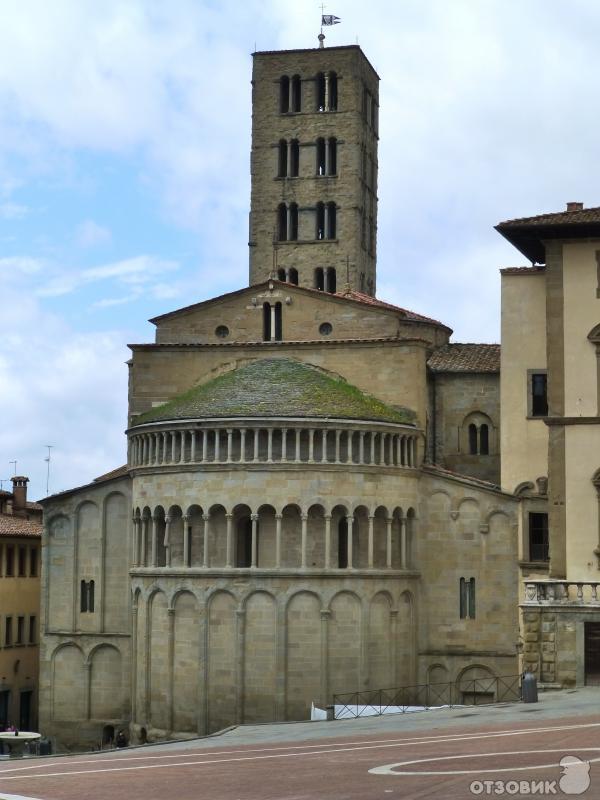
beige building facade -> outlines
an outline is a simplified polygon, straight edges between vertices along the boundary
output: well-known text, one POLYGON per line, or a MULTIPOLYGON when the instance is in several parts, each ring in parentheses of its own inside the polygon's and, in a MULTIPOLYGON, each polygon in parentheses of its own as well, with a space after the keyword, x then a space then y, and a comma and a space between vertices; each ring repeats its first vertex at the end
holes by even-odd
POLYGON ((600 282, 600 210, 584 208, 582 203, 569 203, 566 211, 502 223, 497 229, 537 266, 503 270, 502 390, 501 397, 503 442, 502 473, 503 487, 520 495, 520 561, 525 590, 521 593, 523 665, 538 674, 543 685, 564 686, 600 683, 600 608, 597 594, 600 567, 599 510, 600 486, 598 456, 600 446, 598 361, 600 282))
POLYGON ((38 504, 27 501, 27 477, 16 476, 12 479, 13 491, 0 491, 0 729, 13 726, 21 730, 37 730, 40 616, 40 565, 42 522, 42 509, 38 504))
POLYGON ((127 465, 89 484, 44 500, 44 551, 41 725, 59 747, 94 746, 124 726, 133 741, 198 735, 235 723, 309 718, 311 703, 328 704, 337 693, 452 681, 460 692, 470 677, 515 676, 518 666, 518 498, 500 489, 499 346, 450 344, 451 329, 437 321, 375 298, 377 77, 358 47, 254 54, 250 287, 155 317, 155 342, 130 345, 127 465), (361 224, 370 192, 372 200, 372 248, 362 244, 361 224), (316 218, 329 203, 335 203, 336 237, 325 235, 332 216, 316 218), (297 203, 298 238, 274 239, 273 231, 294 232, 297 203), (372 166, 362 173, 363 148, 372 166))

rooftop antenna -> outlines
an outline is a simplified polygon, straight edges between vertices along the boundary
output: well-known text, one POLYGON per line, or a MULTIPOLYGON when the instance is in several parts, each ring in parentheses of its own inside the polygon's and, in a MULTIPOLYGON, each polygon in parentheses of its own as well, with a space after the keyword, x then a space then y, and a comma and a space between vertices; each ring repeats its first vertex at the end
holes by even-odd
POLYGON ((10 478, 6 478, 4 479, 0 479, 0 491, 4 490, 3 489, 3 484, 11 480, 10 478))
POLYGON ((15 460, 7 462, 14 465, 14 473, 12 473, 16 476, 17 471, 16 466, 17 468, 17 461, 15 460))
POLYGON ((46 445, 48 450, 48 454, 45 460, 47 464, 47 472, 46 493, 47 497, 49 493, 49 481, 50 471, 51 453, 52 445, 46 445))

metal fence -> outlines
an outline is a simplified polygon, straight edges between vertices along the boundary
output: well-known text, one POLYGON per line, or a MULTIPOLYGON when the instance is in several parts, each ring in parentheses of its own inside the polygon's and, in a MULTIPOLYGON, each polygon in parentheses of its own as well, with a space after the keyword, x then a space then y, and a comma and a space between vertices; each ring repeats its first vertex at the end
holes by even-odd
POLYGON ((338 719, 342 718, 413 712, 439 707, 449 707, 486 704, 517 701, 521 699, 521 675, 464 679, 454 682, 415 685, 389 689, 379 689, 333 695, 334 716, 338 719))

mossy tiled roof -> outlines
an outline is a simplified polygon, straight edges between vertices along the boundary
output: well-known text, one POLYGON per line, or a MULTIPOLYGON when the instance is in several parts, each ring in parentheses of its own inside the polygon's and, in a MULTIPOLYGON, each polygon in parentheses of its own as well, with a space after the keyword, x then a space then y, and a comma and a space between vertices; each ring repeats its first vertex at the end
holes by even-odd
POLYGON ((280 358, 270 358, 256 361, 223 374, 182 394, 136 418, 134 425, 167 420, 178 420, 208 417, 220 418, 241 417, 323 417, 347 419, 361 419, 414 425, 415 415, 410 409, 390 406, 363 392, 340 377, 295 360, 280 358))

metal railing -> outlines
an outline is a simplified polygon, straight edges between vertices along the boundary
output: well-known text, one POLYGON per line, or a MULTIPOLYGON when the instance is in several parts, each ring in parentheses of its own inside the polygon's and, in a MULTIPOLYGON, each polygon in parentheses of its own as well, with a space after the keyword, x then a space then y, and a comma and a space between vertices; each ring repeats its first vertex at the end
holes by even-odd
POLYGON ((520 701, 521 697, 521 675, 464 679, 453 682, 414 685, 397 688, 369 690, 333 695, 334 718, 339 719, 343 718, 414 712, 436 708, 520 701))

